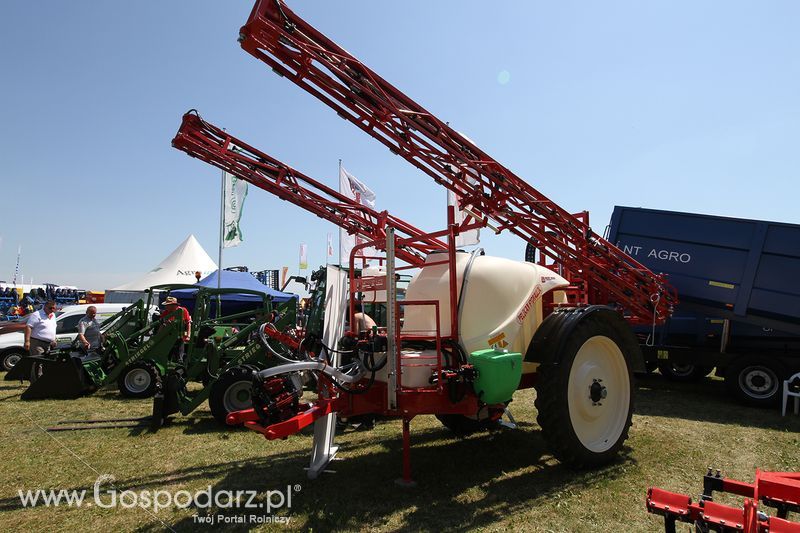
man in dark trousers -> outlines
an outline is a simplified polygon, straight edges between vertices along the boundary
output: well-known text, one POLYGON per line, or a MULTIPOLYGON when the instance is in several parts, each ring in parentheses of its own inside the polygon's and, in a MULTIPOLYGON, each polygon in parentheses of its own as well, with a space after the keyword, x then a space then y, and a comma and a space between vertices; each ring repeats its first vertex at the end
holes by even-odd
POLYGON ((45 303, 43 308, 30 314, 26 323, 24 338, 24 347, 32 356, 37 355, 47 355, 56 345, 56 315, 55 317, 56 304, 54 300, 49 300, 45 303))

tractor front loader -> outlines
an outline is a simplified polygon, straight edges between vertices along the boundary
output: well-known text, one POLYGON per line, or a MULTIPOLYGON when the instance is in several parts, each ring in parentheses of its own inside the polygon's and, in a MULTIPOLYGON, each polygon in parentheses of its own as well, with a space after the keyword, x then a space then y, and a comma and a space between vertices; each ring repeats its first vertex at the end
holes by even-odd
POLYGON ((100 329, 104 339, 99 350, 89 353, 73 348, 63 349, 49 356, 31 357, 30 385, 21 396, 25 400, 54 398, 71 399, 94 391, 103 386, 116 382, 122 395, 127 397, 140 398, 153 396, 155 377, 164 373, 170 355, 181 341, 185 330, 184 318, 180 310, 154 318, 156 300, 160 294, 182 289, 197 289, 195 285, 181 284, 168 284, 150 287, 147 301, 140 300, 106 321, 100 329))
POLYGON ((130 350, 144 343, 147 336, 152 327, 152 318, 151 293, 148 297, 148 301, 140 300, 105 321, 101 327, 101 333, 104 339, 99 351, 87 353, 73 346, 48 355, 25 358, 29 363, 28 375, 30 384, 20 397, 25 400, 42 399, 72 399, 97 389, 106 383, 106 371, 117 365, 121 358, 127 358, 130 350))

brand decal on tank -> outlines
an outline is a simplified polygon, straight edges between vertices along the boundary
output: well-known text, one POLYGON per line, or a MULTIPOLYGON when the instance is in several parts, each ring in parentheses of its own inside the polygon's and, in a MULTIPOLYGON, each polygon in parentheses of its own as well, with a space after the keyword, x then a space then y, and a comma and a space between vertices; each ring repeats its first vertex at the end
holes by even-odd
POLYGON ((535 302, 542 294, 542 290, 541 286, 537 284, 534 290, 517 316, 517 320, 519 324, 522 324, 533 306, 535 302))

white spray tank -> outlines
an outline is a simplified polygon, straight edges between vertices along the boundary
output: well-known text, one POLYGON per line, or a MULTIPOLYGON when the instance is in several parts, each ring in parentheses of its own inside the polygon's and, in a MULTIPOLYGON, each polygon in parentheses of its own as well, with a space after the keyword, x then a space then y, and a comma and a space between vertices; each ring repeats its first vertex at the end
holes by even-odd
MULTIPOLYGON (((568 281, 549 269, 532 263, 463 252, 456 252, 457 292, 460 296, 458 311, 459 321, 459 341, 466 354, 492 347, 524 354, 536 330, 543 320, 542 296, 550 291, 568 286, 568 281)), ((446 253, 432 253, 426 259, 425 265, 410 282, 406 294, 405 300, 438 300, 439 306, 441 336, 450 333, 449 273, 446 253)), ((405 306, 402 334, 410 335, 435 335, 436 324, 433 306, 405 306)), ((553 295, 556 302, 565 302, 563 290, 553 295)), ((534 372, 536 365, 526 364, 522 372, 534 372)))

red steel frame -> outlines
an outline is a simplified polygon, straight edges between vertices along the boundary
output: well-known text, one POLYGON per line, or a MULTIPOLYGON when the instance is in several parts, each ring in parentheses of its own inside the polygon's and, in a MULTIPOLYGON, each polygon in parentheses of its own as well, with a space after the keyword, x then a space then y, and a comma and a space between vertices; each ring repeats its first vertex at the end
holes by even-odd
POLYGON ((377 212, 347 197, 255 148, 204 120, 193 110, 183 116, 181 127, 172 141, 172 145, 192 156, 213 165, 343 228, 351 234, 359 234, 371 240, 385 238, 387 226, 391 226, 402 239, 396 253, 398 258, 414 266, 423 266, 426 254, 435 251, 444 251, 449 248, 439 237, 447 232, 428 234, 385 211, 377 212))
POLYGON ((704 480, 704 498, 694 503, 689 496, 656 488, 648 489, 646 505, 648 512, 665 517, 665 531, 675 532, 675 522, 702 523, 716 530, 733 531, 742 531, 746 533, 785 533, 789 532, 800 533, 800 523, 787 520, 788 511, 800 512, 800 473, 756 471, 755 483, 748 483, 721 477, 718 470, 716 476, 712 476, 710 469, 704 480), (730 507, 710 500, 714 491, 725 492, 742 496, 746 498, 741 508, 730 507), (769 516, 758 511, 759 502, 778 509, 778 516, 769 516))
MULTIPOLYGON (((421 267, 425 262, 425 255, 433 251, 448 252, 448 260, 454 252, 454 237, 459 230, 470 229, 469 225, 458 228, 452 223, 447 229, 432 233, 426 233, 387 213, 375 211, 341 194, 262 152, 204 120, 193 110, 184 115, 181 127, 172 142, 173 146, 192 156, 211 164, 277 196, 338 225, 351 233, 357 233, 371 240, 356 246, 350 258, 351 264, 359 248, 374 246, 385 250, 386 242, 386 228, 390 226, 395 229, 396 257, 414 267, 421 267), (442 242, 441 237, 448 237, 448 243, 442 242)), ((304 406, 301 412, 287 421, 263 427, 252 409, 234 413, 229 416, 229 423, 240 424, 259 432, 269 439, 281 438, 293 434, 322 416, 334 411, 345 417, 377 412, 390 416, 400 416, 409 420, 418 414, 474 414, 478 408, 477 398, 469 395, 454 405, 441 385, 426 391, 432 394, 418 395, 421 390, 398 387, 398 407, 391 411, 386 403, 386 384, 376 382, 366 394, 352 395, 337 395, 328 399, 322 398, 312 406, 304 406)), ((435 307, 436 327, 437 369, 441 369, 441 338, 453 338, 452 334, 443 337, 439 331, 439 301, 408 301, 402 305, 431 305, 435 307)), ((271 337, 286 341, 287 345, 296 345, 295 341, 276 331, 266 331, 271 337)), ((400 351, 395 354, 399 368, 400 351)), ((456 298, 451 286, 451 301, 456 298)))
POLYGON ((461 197, 461 202, 474 213, 472 222, 482 224, 493 222, 498 231, 507 230, 536 245, 541 253, 560 263, 571 277, 570 281, 582 294, 580 301, 603 304, 617 304, 631 321, 641 323, 664 322, 677 302, 677 294, 663 277, 655 274, 591 230, 589 226, 554 203, 446 124, 427 111, 294 13, 280 0, 258 0, 240 32, 240 42, 243 49, 332 108, 343 118, 353 123, 441 184, 461 197))

